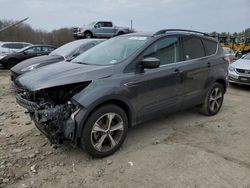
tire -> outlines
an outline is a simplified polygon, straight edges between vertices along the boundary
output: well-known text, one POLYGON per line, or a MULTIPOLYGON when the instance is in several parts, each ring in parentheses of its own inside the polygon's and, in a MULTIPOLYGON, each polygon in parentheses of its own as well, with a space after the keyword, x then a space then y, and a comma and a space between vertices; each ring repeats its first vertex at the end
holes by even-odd
POLYGON ((91 32, 87 32, 84 34, 85 38, 89 39, 94 37, 93 36, 91 32))
POLYGON ((117 36, 122 35, 125 33, 121 31, 119 32, 118 32, 117 36))
POLYGON ((14 66, 19 63, 19 60, 17 59, 9 59, 7 62, 7 68, 10 69, 14 66))
POLYGON ((126 113, 119 107, 115 105, 110 104, 110 105, 101 106, 91 114, 87 120, 84 128, 82 133, 80 145, 88 154, 94 157, 100 158, 105 157, 112 154, 120 148, 126 137, 127 132, 128 128, 128 121, 126 113))
POLYGON ((223 103, 224 97, 224 88, 222 84, 215 82, 209 89, 206 95, 204 102, 200 107, 200 109, 199 109, 201 113, 208 116, 212 116, 218 113, 220 110, 223 103))

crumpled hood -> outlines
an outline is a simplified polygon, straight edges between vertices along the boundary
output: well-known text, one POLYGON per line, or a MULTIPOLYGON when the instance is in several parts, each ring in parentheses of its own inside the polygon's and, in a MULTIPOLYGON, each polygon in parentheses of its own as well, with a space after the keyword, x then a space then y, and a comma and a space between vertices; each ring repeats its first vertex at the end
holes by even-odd
POLYGON ((231 66, 235 67, 233 68, 245 69, 250 70, 250 60, 244 59, 240 59, 236 61, 231 64, 231 66))
POLYGON ((62 61, 65 59, 61 56, 43 55, 45 56, 40 56, 32 58, 25 60, 11 68, 11 72, 12 71, 18 74, 23 74, 24 72, 20 71, 23 69, 32 65, 36 64, 40 63, 39 64, 36 68, 37 68, 50 64, 62 61))
POLYGON ((32 71, 26 73, 17 78, 16 84, 22 86, 22 87, 31 91, 34 91, 42 89, 71 84, 74 83, 78 83, 102 78, 107 77, 111 75, 113 70, 113 66, 102 66, 90 65, 80 64, 69 62, 62 62, 56 63, 42 67, 39 69, 32 71))

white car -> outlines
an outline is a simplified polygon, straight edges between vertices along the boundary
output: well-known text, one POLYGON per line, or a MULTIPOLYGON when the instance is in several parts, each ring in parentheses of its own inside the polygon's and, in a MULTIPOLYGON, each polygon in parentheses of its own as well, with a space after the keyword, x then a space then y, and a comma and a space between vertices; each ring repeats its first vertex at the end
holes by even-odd
POLYGON ((233 49, 232 49, 228 47, 222 47, 225 54, 225 56, 228 60, 230 64, 231 63, 235 61, 236 60, 237 60, 236 54, 233 49))
POLYGON ((240 59, 236 61, 231 64, 230 63, 229 70, 229 82, 232 83, 239 84, 250 85, 250 53, 249 53, 240 59))
POLYGON ((20 50, 21 49, 28 46, 31 46, 32 44, 24 42, 0 42, 0 54, 3 53, 8 53, 20 50))

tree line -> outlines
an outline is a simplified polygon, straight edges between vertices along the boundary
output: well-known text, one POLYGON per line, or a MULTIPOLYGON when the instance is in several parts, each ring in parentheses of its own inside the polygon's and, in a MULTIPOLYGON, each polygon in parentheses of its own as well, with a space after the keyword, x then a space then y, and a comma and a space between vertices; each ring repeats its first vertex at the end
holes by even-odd
MULTIPOLYGON (((56 47, 58 47, 64 44, 74 40, 72 33, 72 28, 62 28, 48 32, 43 30, 37 29, 32 28, 29 24, 23 23, 20 24, 20 25, 12 27, 4 31, 0 32, 0 41, 17 42, 28 42, 34 44, 47 44, 52 45, 56 47)), ((11 24, 15 23, 15 21, 4 20, 0 20, 0 28, 2 28, 11 24)))
MULTIPOLYGON (((21 42, 28 42, 34 44, 49 44, 58 47, 64 44, 74 40, 72 33, 72 28, 67 28, 67 27, 55 30, 48 32, 43 30, 37 29, 32 28, 29 24, 23 23, 19 25, 6 30, 2 32, 0 32, 0 41, 7 41, 12 42, 10 41, 21 42)), ((248 28, 243 31, 238 33, 236 32, 232 33, 226 32, 219 33, 214 31, 215 32, 210 33, 209 32, 210 36, 217 37, 222 36, 231 37, 231 36, 242 39, 246 39, 246 38, 250 37, 250 28, 248 28)), ((0 20, 0 28, 2 28, 11 24, 15 23, 15 21, 5 20, 0 20)))

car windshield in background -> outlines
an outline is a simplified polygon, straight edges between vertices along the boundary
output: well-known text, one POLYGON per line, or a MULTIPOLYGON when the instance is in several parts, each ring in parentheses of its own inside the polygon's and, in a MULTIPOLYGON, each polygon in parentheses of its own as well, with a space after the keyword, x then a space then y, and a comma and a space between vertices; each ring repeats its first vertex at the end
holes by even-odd
POLYGON ((54 56, 61 56, 65 58, 69 57, 69 56, 77 50, 83 43, 80 39, 79 41, 74 41, 66 44, 58 48, 50 53, 49 55, 54 56))
POLYGON ((86 52, 80 55, 72 61, 78 63, 88 64, 101 65, 106 65, 115 64, 120 62, 125 59, 132 54, 137 50, 143 46, 149 39, 148 37, 136 36, 124 36, 120 37, 116 37, 108 40, 92 48, 86 52))
POLYGON ((248 60, 250 60, 250 53, 249 53, 244 57, 243 58, 243 59, 248 60))

